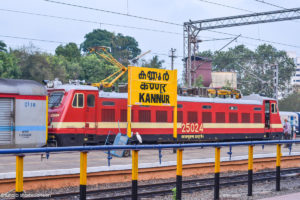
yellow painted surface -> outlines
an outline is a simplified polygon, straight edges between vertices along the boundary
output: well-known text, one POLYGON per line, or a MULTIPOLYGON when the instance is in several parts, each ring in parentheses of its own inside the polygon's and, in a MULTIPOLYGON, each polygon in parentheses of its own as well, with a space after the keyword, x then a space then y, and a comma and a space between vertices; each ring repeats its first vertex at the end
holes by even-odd
POLYGON ((253 168, 253 146, 251 145, 249 145, 248 150, 248 170, 252 170, 253 168))
POLYGON ((177 164, 176 175, 181 176, 182 176, 182 163, 183 155, 182 157, 183 153, 183 149, 177 149, 177 164))
POLYGON ((87 183, 87 152, 80 152, 80 185, 86 185, 87 183))
POLYGON ((23 192, 23 160, 24 156, 16 156, 16 192, 23 192))
POLYGON ((130 88, 128 95, 129 105, 143 105, 164 106, 173 106, 177 105, 177 70, 169 70, 159 69, 140 67, 136 67, 130 66, 128 76, 128 84, 130 88), (165 100, 160 102, 156 101, 158 97, 165 100))
POLYGON ((277 144, 277 153, 276 162, 276 166, 280 166, 281 162, 281 144, 277 144))
MULTIPOLYGON (((130 139, 131 137, 131 105, 128 105, 127 110, 127 135, 130 139)), ((125 125, 126 127, 126 124, 125 125)))
POLYGON ((215 173, 219 173, 220 171, 220 147, 216 147, 215 150, 215 173))
POLYGON ((136 150, 132 150, 132 180, 138 180, 138 151, 136 150))
POLYGON ((176 139, 177 139, 177 126, 178 128, 177 119, 177 106, 174 106, 174 110, 173 111, 174 115, 173 120, 173 138, 176 139))

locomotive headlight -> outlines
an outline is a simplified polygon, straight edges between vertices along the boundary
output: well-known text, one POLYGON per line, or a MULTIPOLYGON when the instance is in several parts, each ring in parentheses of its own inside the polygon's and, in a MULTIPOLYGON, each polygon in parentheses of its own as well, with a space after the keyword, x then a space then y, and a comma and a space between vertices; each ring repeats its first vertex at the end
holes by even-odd
POLYGON ((58 113, 53 113, 49 115, 51 116, 50 117, 56 118, 54 117, 59 117, 61 115, 58 113))

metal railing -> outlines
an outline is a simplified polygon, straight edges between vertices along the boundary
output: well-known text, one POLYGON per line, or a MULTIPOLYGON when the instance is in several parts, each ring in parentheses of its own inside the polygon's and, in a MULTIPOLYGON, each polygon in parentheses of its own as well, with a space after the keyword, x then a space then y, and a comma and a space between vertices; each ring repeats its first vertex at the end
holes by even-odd
POLYGON ((41 153, 66 152, 80 152, 80 199, 86 199, 87 169, 87 153, 90 151, 94 151, 101 150, 110 152, 112 150, 132 150, 132 199, 138 199, 138 188, 137 184, 138 178, 138 154, 139 150, 149 150, 149 149, 161 151, 163 149, 177 149, 177 159, 176 182, 176 199, 181 199, 182 187, 182 159, 183 149, 187 148, 206 147, 215 147, 215 176, 214 199, 219 199, 219 189, 220 167, 221 162, 220 155, 221 147, 226 147, 241 146, 249 146, 248 151, 248 196, 252 196, 253 168, 253 146, 258 145, 277 145, 276 153, 276 191, 280 191, 280 172, 281 150, 281 144, 293 144, 300 143, 300 140, 272 140, 270 141, 257 141, 235 142, 198 143, 182 144, 169 144, 147 145, 134 145, 90 146, 57 147, 35 148, 11 149, 0 149, 0 155, 7 154, 12 154, 16 156, 16 186, 15 190, 16 194, 16 199, 23 199, 22 195, 23 193, 23 165, 25 154, 41 153))

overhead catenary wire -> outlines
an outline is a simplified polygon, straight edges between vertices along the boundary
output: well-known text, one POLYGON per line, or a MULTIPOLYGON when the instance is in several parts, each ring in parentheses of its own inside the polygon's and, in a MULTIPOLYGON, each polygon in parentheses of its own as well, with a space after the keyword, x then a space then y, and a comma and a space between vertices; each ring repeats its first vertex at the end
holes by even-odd
MULTIPOLYGON (((67 44, 68 42, 55 41, 51 40, 41 39, 32 38, 24 37, 15 36, 5 35, 0 35, 0 37, 10 38, 17 39, 27 40, 34 41, 44 42, 51 43, 63 44, 67 44)), ((78 43, 77 45, 79 45, 78 43)))
MULTIPOLYGON (((276 42, 268 40, 256 38, 248 36, 243 35, 239 37, 242 38, 252 40, 263 42, 275 44, 285 46, 296 48, 300 48, 300 46, 289 44, 278 42, 276 42)), ((223 32, 212 30, 206 30, 206 31, 222 34, 233 36, 238 36, 238 35, 230 33, 223 32)))
POLYGON ((133 29, 148 31, 165 33, 170 34, 178 35, 182 36, 182 33, 178 32, 164 31, 166 30, 153 29, 140 27, 123 25, 117 24, 108 23, 99 21, 95 21, 75 18, 66 17, 51 15, 44 14, 31 12, 22 11, 7 9, 0 8, 0 11, 3 11, 17 13, 22 14, 33 15, 43 17, 54 18, 64 20, 74 21, 79 22, 88 23, 105 25, 119 27, 133 29))
MULTIPOLYGON (((281 6, 275 4, 260 0, 255 0, 253 1, 257 1, 257 2, 265 4, 271 6, 278 8, 284 9, 288 9, 288 8, 281 6)), ((299 21, 293 21, 291 22, 298 23, 299 23, 299 21)))
MULTIPOLYGON (((29 14, 39 16, 55 18, 59 19, 75 21, 82 22, 90 23, 101 24, 112 26, 116 26, 120 27, 137 29, 149 31, 153 31, 158 32, 167 33, 179 35, 182 35, 182 33, 171 32, 162 30, 154 29, 143 28, 130 26, 122 25, 118 24, 114 24, 98 22, 90 20, 78 19, 65 17, 50 15, 43 14, 30 12, 20 11, 5 9, 1 9, 0 7, 0 10, 10 12, 20 13, 25 14, 29 14)), ((284 46, 299 48, 299 46, 288 44, 280 42, 275 42, 252 37, 243 35, 241 38, 252 40, 269 43, 276 44, 278 44, 284 46)), ((224 32, 208 30, 208 31, 213 32, 220 34, 233 36, 235 37, 239 35, 224 32)), ((214 39, 214 38, 206 36, 201 36, 204 38, 210 38, 214 39)), ((220 6, 224 6, 231 7, 223 4, 219 4, 220 6)), ((82 8, 90 9, 89 8, 89 7, 82 6, 82 8)), ((253 11, 245 10, 244 8, 244 11, 252 12, 253 11)), ((238 9, 240 8, 233 7, 231 8, 238 9)), ((201 1, 205 2, 203 1, 209 2, 205 0, 201 0, 201 1)), ((162 20, 157 20, 157 22, 160 22, 162 20)), ((177 24, 177 26, 181 26, 183 25, 177 24)), ((68 5, 70 4, 63 3, 63 4, 68 5)), ((56 3, 60 3, 62 2, 58 2, 56 3)), ((51 0, 46 0, 49 1, 51 0)), ((55 1, 50 1, 53 2, 55 1)))
POLYGON ((206 0, 197 0, 199 1, 211 4, 220 6, 229 8, 241 11, 246 11, 247 12, 254 13, 256 12, 245 9, 231 6, 219 3, 213 2, 206 0))
POLYGON ((134 15, 124 13, 113 11, 101 9, 95 8, 79 5, 69 3, 61 2, 50 0, 43 0, 52 3, 64 5, 80 8, 92 10, 97 11, 103 12, 111 14, 120 15, 135 18, 145 20, 157 22, 171 25, 182 26, 182 24, 180 24, 173 22, 166 21, 150 18, 134 15))
MULTIPOLYGON (((170 24, 178 26, 184 26, 181 24, 175 23, 161 20, 151 19, 153 18, 148 18, 132 15, 128 15, 124 13, 115 12, 113 11, 100 9, 88 7, 74 4, 59 2, 51 0, 43 0, 49 2, 59 4, 75 7, 92 10, 104 12, 126 16, 128 16, 145 20, 153 21, 161 23, 170 24)), ((265 40, 244 35, 240 37, 243 38, 253 40, 270 43, 274 44, 278 44, 284 46, 299 48, 299 46, 292 45, 279 42, 275 42, 267 40, 265 40)), ((237 9, 242 10, 248 12, 254 12, 249 10, 234 7, 223 4, 212 2, 205 0, 198 0, 204 2, 204 1, 208 3, 213 3, 216 5, 233 8, 233 9, 237 9)), ((231 34, 219 31, 216 31, 208 30, 206 31, 214 32, 226 35, 230 35, 235 37, 239 35, 235 34, 231 34)))

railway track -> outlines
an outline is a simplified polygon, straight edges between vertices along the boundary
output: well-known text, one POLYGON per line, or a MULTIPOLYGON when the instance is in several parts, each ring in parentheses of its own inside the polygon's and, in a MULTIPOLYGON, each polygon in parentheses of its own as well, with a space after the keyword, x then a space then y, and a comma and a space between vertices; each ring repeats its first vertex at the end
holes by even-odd
MULTIPOLYGON (((87 191, 87 199, 92 200, 100 200, 123 199, 131 199, 131 186, 127 186, 125 187, 111 188, 107 189, 93 190, 87 191)), ((138 186, 138 197, 147 197, 151 198, 159 196, 168 195, 172 194, 172 190, 176 185, 175 180, 170 182, 157 183, 153 184, 141 185, 138 186)), ((202 190, 213 189, 214 185, 214 178, 206 178, 202 179, 195 179, 183 180, 182 185, 182 192, 185 193, 189 192, 189 193, 202 190)), ((228 186, 246 184, 248 180, 248 174, 239 174, 241 175, 228 176, 220 178, 220 186, 228 186)), ((266 172, 261 172, 253 174, 253 182, 257 182, 270 181, 275 180, 275 171, 268 171, 266 172)), ((52 194, 50 199, 60 200, 65 199, 79 199, 79 192, 71 192, 69 193, 52 194)), ((281 171, 281 178, 294 177, 298 173, 300 173, 300 168, 292 168, 290 169, 285 169, 281 171)))

